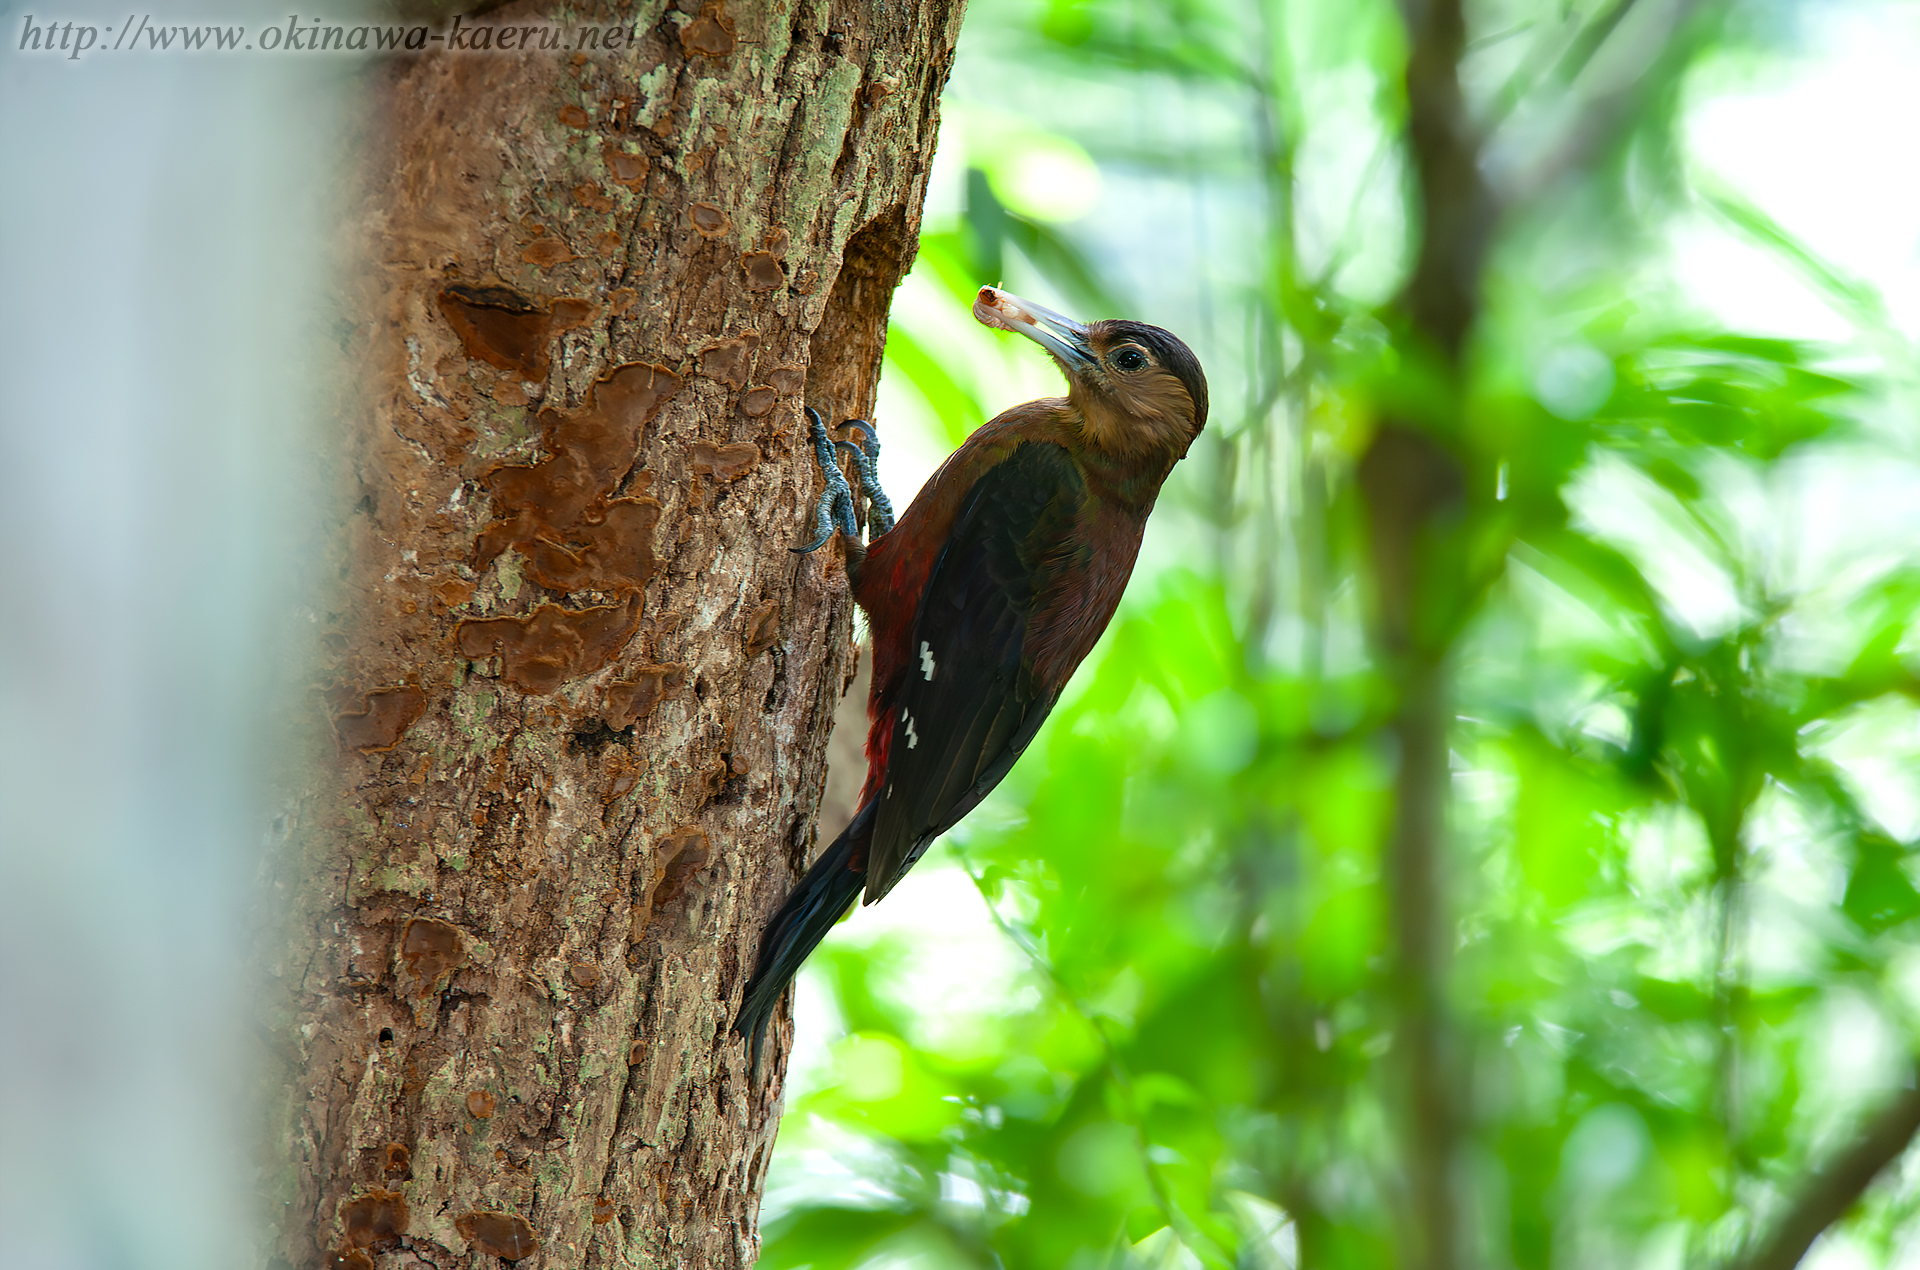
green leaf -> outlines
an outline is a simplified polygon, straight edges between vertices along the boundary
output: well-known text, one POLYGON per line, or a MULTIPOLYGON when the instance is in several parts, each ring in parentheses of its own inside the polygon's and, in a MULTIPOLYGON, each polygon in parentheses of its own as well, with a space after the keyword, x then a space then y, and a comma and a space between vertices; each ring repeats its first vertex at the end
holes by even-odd
POLYGON ((1847 882, 1842 908, 1862 929, 1871 934, 1878 934, 1920 915, 1920 896, 1904 868, 1908 854, 1896 845, 1881 839, 1864 836, 1855 843, 1855 861, 1847 882))

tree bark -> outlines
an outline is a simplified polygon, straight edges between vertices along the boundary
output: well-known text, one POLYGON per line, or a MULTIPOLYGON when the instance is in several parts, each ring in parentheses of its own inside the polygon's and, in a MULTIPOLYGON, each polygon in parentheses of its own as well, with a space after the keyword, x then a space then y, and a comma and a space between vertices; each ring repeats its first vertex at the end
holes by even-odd
MULTIPOLYGON (((758 1087, 728 1026, 767 917, 810 855, 834 705, 853 673, 851 607, 838 548, 797 557, 819 487, 801 405, 836 419, 870 412, 891 294, 911 259, 962 0, 650 3, 592 20, 638 33, 615 53, 418 55, 373 65, 338 211, 349 268, 320 326, 340 352, 335 465, 341 516, 311 565, 331 589, 312 615, 322 638, 298 764, 286 773, 261 882, 274 911, 258 933, 267 1059, 269 1266, 466 1265, 469 1249, 531 1266, 751 1266, 756 1209, 778 1115, 787 1032, 778 1028, 758 1087)), ((571 36, 589 20, 516 5, 489 13, 487 25, 551 23, 571 36)))

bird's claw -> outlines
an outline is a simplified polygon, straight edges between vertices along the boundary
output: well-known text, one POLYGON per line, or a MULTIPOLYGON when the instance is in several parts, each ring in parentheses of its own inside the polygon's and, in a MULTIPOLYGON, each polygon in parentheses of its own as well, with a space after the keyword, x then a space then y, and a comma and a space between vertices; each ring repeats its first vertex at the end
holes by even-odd
POLYGON ((853 538, 857 533, 852 489, 835 461, 835 443, 828 432, 822 416, 813 407, 805 407, 816 457, 827 487, 816 506, 815 515, 816 537, 808 544, 790 549, 797 554, 806 554, 817 550, 831 540, 836 528, 853 538))
POLYGON ((838 440, 835 446, 848 454, 860 479, 862 490, 868 501, 868 534, 870 540, 888 532, 896 521, 890 501, 881 486, 877 471, 877 461, 880 451, 880 443, 873 425, 867 420, 854 419, 844 422, 842 428, 857 428, 863 437, 860 444, 838 440))
POLYGON ((842 427, 858 427, 863 437, 861 444, 833 439, 817 409, 806 407, 810 437, 827 487, 816 506, 814 518, 816 537, 808 544, 790 549, 797 554, 812 553, 830 541, 837 529, 851 539, 858 539, 854 489, 840 470, 835 457, 837 449, 848 452, 869 505, 869 538, 885 533, 893 526, 895 518, 890 502, 881 488, 875 464, 880 448, 876 431, 867 420, 848 420, 842 427))
MULTIPOLYGON (((860 443, 870 457, 877 458, 879 451, 879 439, 876 430, 870 421, 858 418, 845 420, 840 426, 841 429, 856 429, 861 435, 862 439, 860 443)), ((852 444, 843 442, 837 444, 852 444)))

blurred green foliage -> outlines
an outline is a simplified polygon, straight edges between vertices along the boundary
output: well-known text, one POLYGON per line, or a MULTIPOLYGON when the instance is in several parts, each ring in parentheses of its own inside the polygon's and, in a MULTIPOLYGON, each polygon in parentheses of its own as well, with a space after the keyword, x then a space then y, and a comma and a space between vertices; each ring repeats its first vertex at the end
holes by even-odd
MULTIPOLYGON (((1362 1267, 1402 1261, 1405 1204, 1382 847, 1392 815, 1394 694, 1366 638, 1372 598, 1353 468, 1383 412, 1444 428, 1466 471, 1469 591, 1424 599, 1465 612, 1448 664, 1454 714, 1442 913, 1454 932, 1447 1021, 1465 1068, 1460 1200, 1475 1265, 1718 1265, 1736 1257, 1911 1068, 1920 1029, 1920 708, 1920 549, 1910 347, 1870 282, 1847 275, 1684 156, 1686 111, 1706 87, 1777 67, 1807 19, 1789 5, 1494 2, 1475 6, 1463 79, 1506 205, 1462 386, 1439 377, 1394 314, 1420 221, 1407 189, 1402 26, 1382 0, 974 0, 947 111, 943 186, 889 336, 887 403, 924 419, 944 450, 995 411, 1050 389, 1038 356, 965 324, 973 290, 991 281, 1084 316, 1140 316, 1187 336, 1207 365, 1216 403, 1208 434, 1169 484, 1126 606, 1007 785, 878 910, 861 910, 814 959, 764 1228, 763 1267, 1362 1267), (1759 337, 1694 305, 1667 267, 1680 224, 1713 226, 1802 278, 1856 334, 1838 343, 1759 337), (975 929, 943 943, 927 912, 975 929), (870 933, 896 905, 906 923, 870 933)), ((1920 1180, 1895 1169, 1848 1219, 1848 1265, 1897 1260, 1920 1202, 1920 1180)))

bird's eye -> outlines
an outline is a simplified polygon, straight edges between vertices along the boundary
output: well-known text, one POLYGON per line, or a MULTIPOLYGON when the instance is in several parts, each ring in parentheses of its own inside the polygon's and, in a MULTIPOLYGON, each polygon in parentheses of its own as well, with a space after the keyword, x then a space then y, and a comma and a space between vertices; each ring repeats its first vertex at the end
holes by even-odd
POLYGON ((1143 368, 1149 363, 1147 356, 1137 349, 1128 347, 1120 350, 1111 356, 1110 362, 1113 367, 1124 372, 1134 372, 1143 368))

